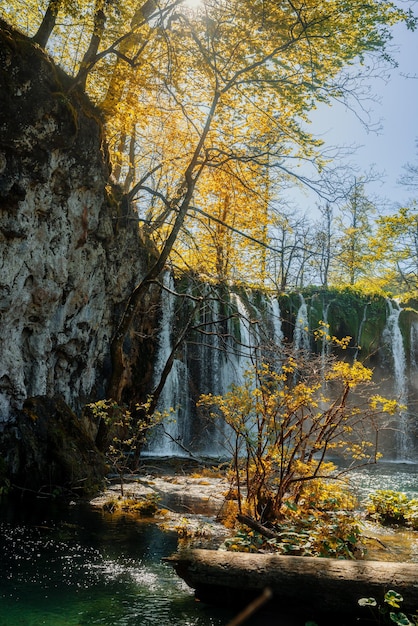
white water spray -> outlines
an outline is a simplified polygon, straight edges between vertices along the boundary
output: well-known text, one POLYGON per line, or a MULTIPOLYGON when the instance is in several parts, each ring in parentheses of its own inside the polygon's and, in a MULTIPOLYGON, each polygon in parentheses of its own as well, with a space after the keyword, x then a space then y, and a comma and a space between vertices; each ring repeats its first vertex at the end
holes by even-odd
POLYGON ((283 334, 280 308, 278 300, 275 296, 274 298, 269 299, 269 315, 272 321, 273 327, 273 340, 275 345, 279 347, 283 341, 283 334))
POLYGON ((412 322, 410 330, 410 354, 411 372, 418 373, 418 323, 412 322))
POLYGON ((239 341, 236 346, 234 364, 237 378, 236 382, 241 385, 244 381, 244 373, 251 367, 258 345, 257 329, 255 324, 251 320, 251 315, 240 296, 237 294, 232 294, 231 299, 235 304, 237 310, 239 322, 239 341))
MULTIPOLYGON (((399 318, 402 310, 397 302, 387 299, 389 313, 383 333, 383 341, 390 349, 392 358, 394 381, 394 389, 398 402, 403 405, 407 405, 408 394, 406 364, 406 358, 403 339, 399 323, 399 318)), ((409 421, 408 411, 405 409, 400 411, 398 418, 397 429, 397 455, 399 459, 405 461, 410 460, 413 447, 409 434, 409 421)))

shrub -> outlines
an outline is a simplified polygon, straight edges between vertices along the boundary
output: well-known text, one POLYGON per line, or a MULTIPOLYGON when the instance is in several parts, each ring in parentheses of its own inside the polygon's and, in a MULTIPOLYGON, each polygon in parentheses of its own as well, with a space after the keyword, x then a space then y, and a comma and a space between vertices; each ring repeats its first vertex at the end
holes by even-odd
POLYGON ((354 500, 344 486, 339 486, 321 479, 312 482, 306 498, 301 499, 298 504, 290 502, 284 505, 282 520, 269 524, 268 529, 276 536, 267 538, 260 532, 246 529, 244 524, 235 535, 224 542, 223 548, 232 551, 257 552, 276 552, 283 554, 340 558, 353 558, 362 552, 360 524, 354 513, 354 500))
POLYGON ((383 412, 393 412, 397 405, 377 395, 366 396, 359 407, 361 391, 370 384, 371 371, 357 362, 352 365, 329 358, 325 359, 301 355, 296 359, 292 352, 286 353, 283 347, 279 363, 256 362, 248 372, 243 385, 232 385, 230 391, 223 396, 202 395, 198 404, 205 407, 214 420, 221 418, 231 427, 225 445, 230 447, 234 485, 237 491, 239 511, 250 515, 259 522, 274 521, 281 518, 283 504, 290 500, 298 505, 300 500, 315 496, 315 480, 329 475, 326 465, 327 456, 333 454, 343 455, 358 463, 374 462, 379 456, 374 443, 368 440, 366 432, 377 428, 377 421, 383 412), (348 400, 353 389, 357 392, 356 406, 348 400), (332 389, 332 398, 324 394, 332 389))
POLYGON ((391 525, 396 524, 405 525, 409 524, 414 528, 418 528, 418 500, 409 500, 405 493, 392 490, 379 490, 369 495, 369 500, 366 504, 368 515, 383 525, 391 525))

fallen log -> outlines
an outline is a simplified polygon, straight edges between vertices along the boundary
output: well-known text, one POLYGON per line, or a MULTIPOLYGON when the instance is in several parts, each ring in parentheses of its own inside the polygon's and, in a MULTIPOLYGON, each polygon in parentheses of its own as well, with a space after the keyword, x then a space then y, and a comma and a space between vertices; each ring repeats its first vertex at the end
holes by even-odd
POLYGON ((366 609, 358 606, 358 599, 372 597, 382 604, 385 592, 393 588, 405 598, 400 609, 404 612, 415 612, 418 608, 418 564, 412 563, 343 560, 323 558, 230 552, 218 550, 193 549, 179 552, 163 560, 171 565, 179 576, 194 590, 197 598, 207 603, 246 604, 268 587, 272 593, 272 602, 304 614, 310 617, 320 615, 343 615, 345 620, 360 615, 367 615, 366 609))

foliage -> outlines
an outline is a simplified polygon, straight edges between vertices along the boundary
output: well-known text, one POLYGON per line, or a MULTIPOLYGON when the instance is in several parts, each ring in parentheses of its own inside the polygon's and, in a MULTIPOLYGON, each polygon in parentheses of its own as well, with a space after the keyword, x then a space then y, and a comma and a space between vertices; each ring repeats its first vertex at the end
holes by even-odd
POLYGON ((124 474, 134 469, 146 433, 153 427, 160 423, 167 415, 156 412, 149 414, 152 399, 150 397, 147 402, 141 405, 137 405, 134 416, 128 408, 112 400, 101 400, 85 406, 97 420, 102 420, 107 433, 107 442, 105 446, 105 456, 111 467, 118 474, 120 481, 121 495, 124 496, 124 474))
POLYGON ((348 201, 342 210, 342 215, 338 222, 339 229, 338 249, 334 272, 334 281, 354 285, 362 277, 370 275, 370 254, 368 244, 368 240, 372 232, 371 222, 373 214, 376 213, 376 208, 365 194, 363 181, 355 179, 351 190, 348 195, 348 201))
POLYGON ((374 262, 379 261, 381 265, 382 277, 386 282, 386 288, 392 289, 396 293, 403 291, 416 293, 418 286, 418 214, 416 202, 414 200, 409 207, 402 207, 392 215, 381 217, 377 220, 377 227, 375 235, 370 241, 369 246, 374 257, 374 262))
POLYGON ((151 517, 155 515, 158 510, 158 505, 160 498, 157 494, 153 493, 137 497, 121 497, 109 500, 102 506, 104 510, 111 513, 133 513, 138 514, 144 517, 151 517))
POLYGON ((369 395, 361 401, 360 391, 370 385, 371 371, 358 362, 350 364, 321 356, 316 358, 302 354, 296 359, 292 352, 282 350, 273 366, 265 362, 257 363, 247 372, 243 385, 231 385, 231 390, 223 396, 202 395, 199 406, 204 406, 215 420, 222 418, 228 425, 233 434, 228 437, 240 513, 244 510, 259 521, 278 520, 284 515, 284 506, 297 505, 306 498, 314 480, 322 477, 328 454, 341 454, 360 464, 376 460, 378 452, 366 434, 367 427, 372 435, 379 427, 379 418, 385 412, 393 413, 398 405, 376 395, 369 395), (357 395, 356 404, 349 401, 350 392, 355 389, 357 395))
POLYGON ((384 623, 394 623, 400 626, 418 626, 418 615, 412 615, 408 617, 406 614, 399 610, 403 601, 402 595, 393 590, 388 590, 384 596, 383 604, 379 606, 376 599, 372 597, 359 599, 358 604, 362 607, 369 607, 376 622, 381 623, 383 618, 384 623))
POLYGON ((409 499, 405 493, 392 490, 377 490, 369 496, 369 500, 366 504, 366 508, 369 516, 382 524, 392 525, 393 524, 408 525, 418 531, 418 499, 409 499))
MULTIPOLYGON (((347 358, 341 351, 341 347, 330 342, 332 335, 342 340, 351 336, 349 347, 351 354, 360 354, 362 362, 377 350, 386 321, 387 315, 387 300, 383 293, 359 288, 359 286, 351 287, 346 284, 339 287, 320 288, 313 286, 304 289, 300 292, 289 292, 279 296, 280 310, 284 319, 294 319, 300 306, 300 294, 301 292, 307 305, 309 314, 309 326, 316 333, 315 342, 312 347, 317 350, 325 349, 332 346, 333 350, 339 352, 342 358, 347 358), (326 328, 330 328, 332 332, 325 333, 326 328), (326 310, 326 322, 322 319, 326 310)), ((291 330, 289 340, 292 335, 291 330)))
MULTIPOLYGON (((283 188, 290 185, 326 186, 327 156, 321 155, 321 142, 308 131, 309 115, 319 102, 343 101, 353 109, 362 98, 361 77, 349 67, 359 60, 358 71, 365 77, 378 71, 379 62, 392 63, 387 53, 393 24, 403 22, 413 29, 415 18, 388 0, 320 0, 308 0, 304 3, 242 0, 203 0, 193 8, 182 0, 138 3, 126 1, 53 0, 36 3, 32 0, 13 0, 1 8, 1 15, 40 41, 36 34, 46 15, 50 15, 48 50, 56 61, 75 79, 73 89, 84 88, 104 114, 115 180, 120 183, 129 201, 135 201, 143 226, 165 257, 172 252, 175 262, 219 279, 247 278, 250 273, 260 283, 266 279, 268 262, 264 246, 270 243, 272 225, 288 233, 296 224, 285 222, 280 201, 283 188), (308 181, 300 172, 300 162, 311 165, 315 173, 308 181)), ((303 235, 292 240, 292 256, 304 263, 314 252, 305 252, 310 232, 305 228, 303 235)), ((289 244, 274 247, 273 253, 281 254, 289 244)))
POLYGON ((121 503, 120 507, 121 511, 133 512, 138 513, 143 516, 152 516, 156 513, 158 509, 158 505, 160 498, 157 494, 146 494, 144 497, 131 499, 126 499, 121 503))
POLYGON ((232 551, 257 552, 276 552, 283 554, 340 558, 353 558, 361 553, 361 531, 359 522, 353 512, 354 500, 346 486, 337 486, 335 482, 317 478, 310 483, 310 487, 298 504, 287 502, 284 507, 283 519, 275 522, 268 527, 276 536, 267 538, 257 531, 246 529, 244 525, 233 537, 224 541, 223 548, 232 551))

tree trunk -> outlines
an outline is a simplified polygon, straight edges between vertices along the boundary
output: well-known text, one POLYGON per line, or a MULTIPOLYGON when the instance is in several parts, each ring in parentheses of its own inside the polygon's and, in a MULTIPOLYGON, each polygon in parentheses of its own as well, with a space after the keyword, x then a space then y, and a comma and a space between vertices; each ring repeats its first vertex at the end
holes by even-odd
POLYGON ((93 30, 88 48, 80 65, 80 68, 75 81, 80 85, 83 90, 85 90, 88 73, 94 64, 96 57, 105 28, 106 16, 103 10, 103 4, 102 0, 98 0, 96 3, 96 9, 94 15, 94 21, 93 30))
POLYGON ((296 612, 300 609, 305 618, 312 618, 321 615, 339 615, 338 624, 347 623, 341 620, 358 616, 369 617, 365 607, 359 607, 358 600, 364 597, 374 597, 379 604, 383 604, 384 593, 392 588, 405 598, 400 610, 406 613, 417 610, 418 568, 416 563, 361 561, 265 554, 234 553, 225 551, 194 549, 177 553, 165 559, 195 592, 197 598, 203 601, 218 604, 236 601, 245 605, 267 588, 271 590, 273 603, 296 612))
MULTIPOLYGON (((129 297, 111 345, 112 373, 108 389, 108 397, 120 402, 124 388, 127 383, 128 370, 124 352, 124 343, 141 301, 145 298, 151 285, 159 276, 164 268, 188 213, 195 188, 202 170, 202 165, 198 166, 198 160, 211 126, 220 98, 220 92, 215 92, 206 121, 197 145, 184 174, 184 183, 177 193, 167 204, 177 211, 176 217, 157 259, 146 275, 134 289, 129 297)), ((124 195, 122 202, 125 206, 125 210, 129 212, 129 206, 133 196, 137 192, 136 185, 130 192, 124 195)))
POLYGON ((56 22, 57 15, 63 1, 57 0, 51 0, 45 13, 41 23, 37 32, 33 37, 32 40, 43 48, 45 48, 51 34, 55 26, 56 22))

